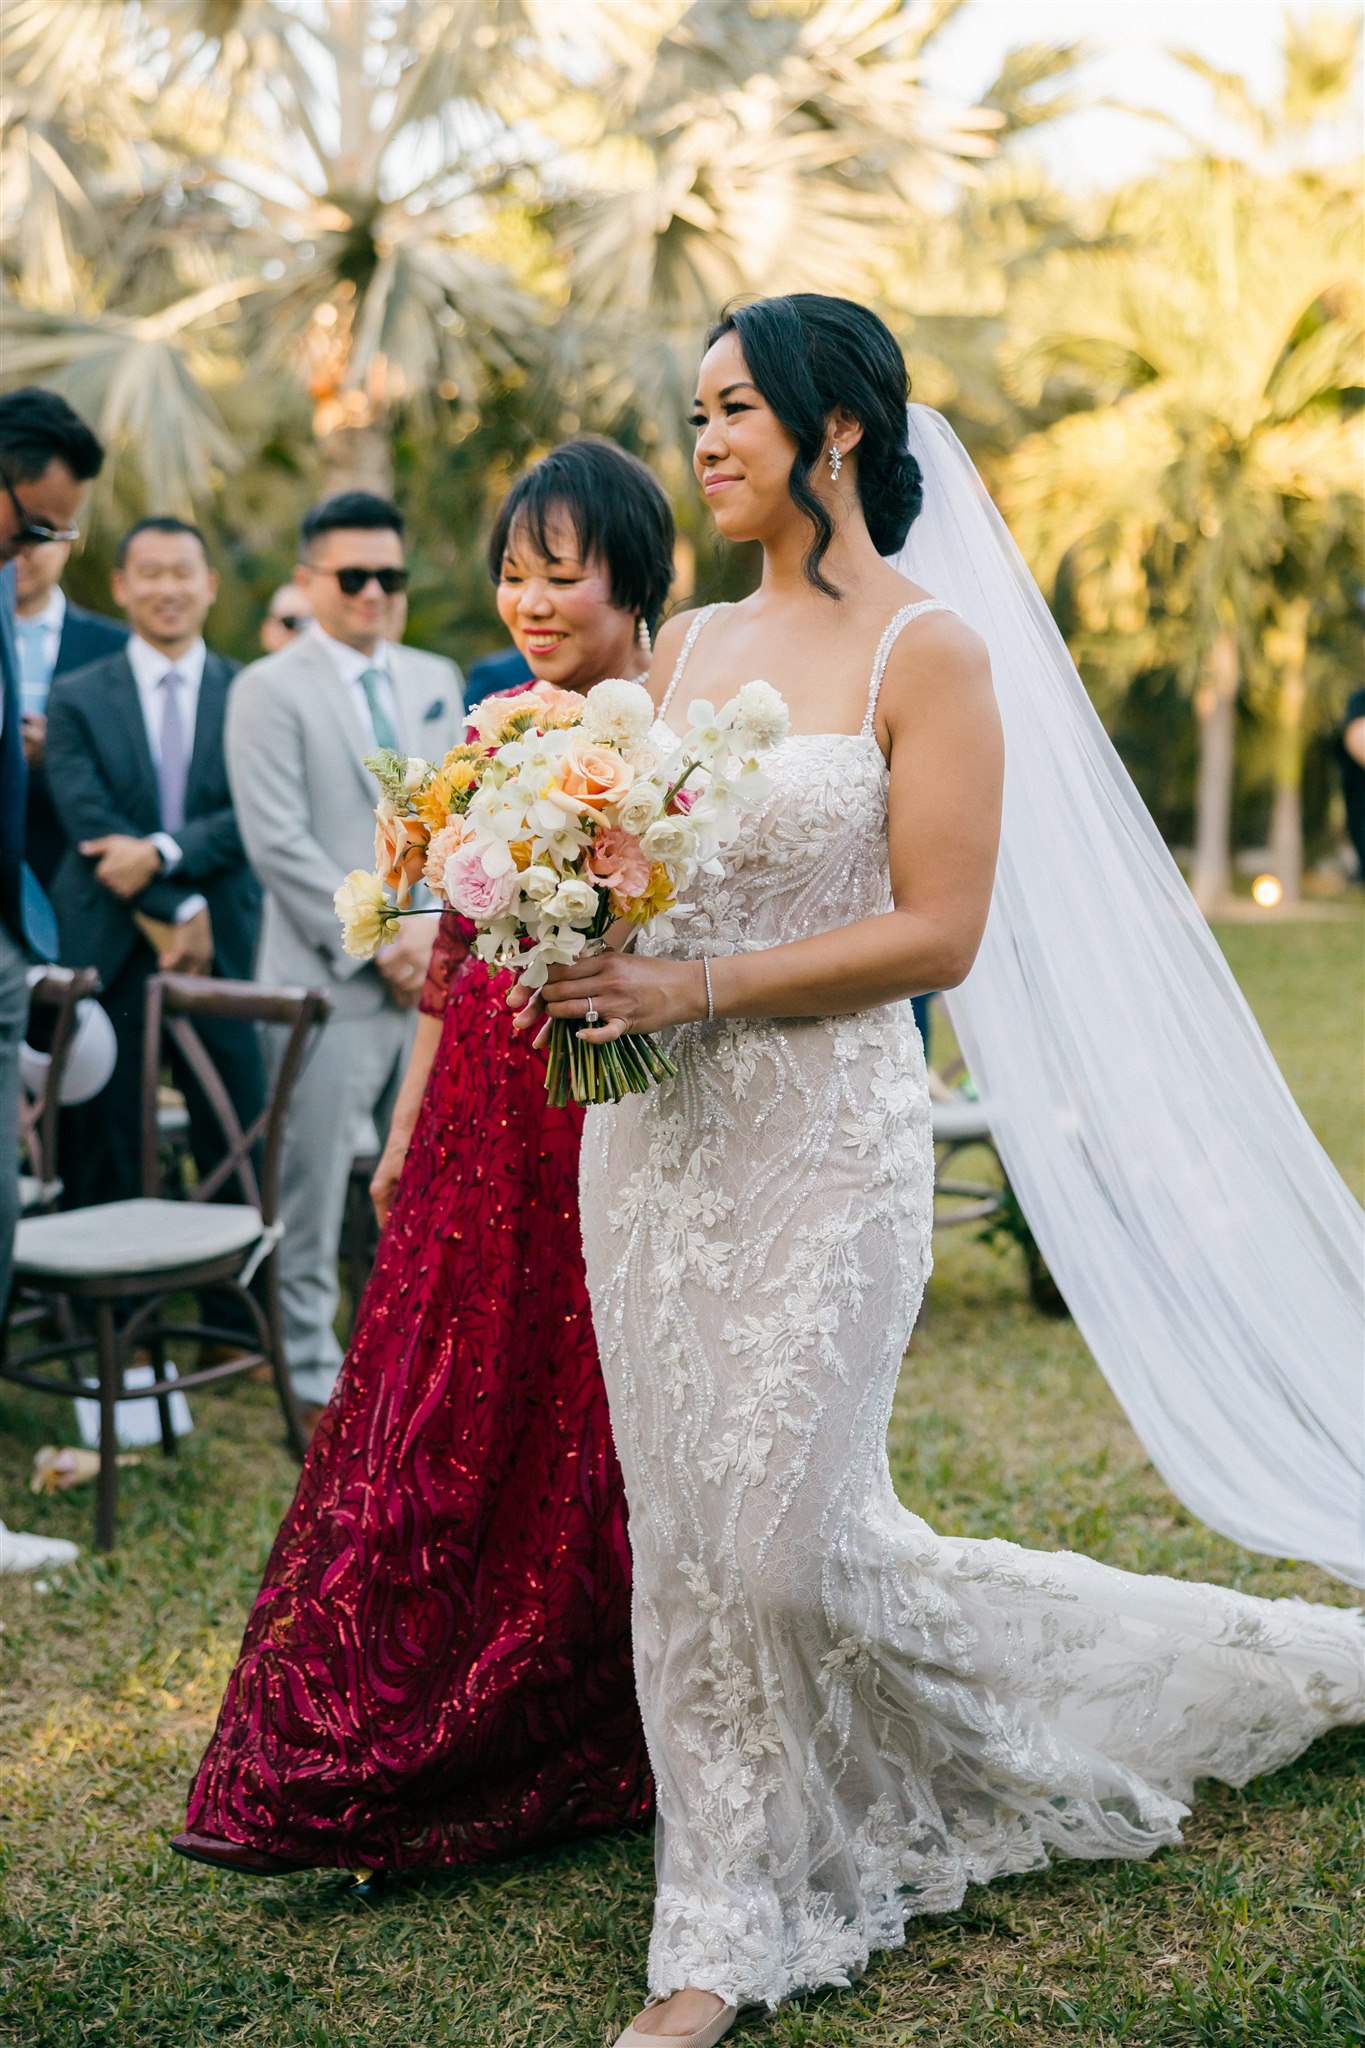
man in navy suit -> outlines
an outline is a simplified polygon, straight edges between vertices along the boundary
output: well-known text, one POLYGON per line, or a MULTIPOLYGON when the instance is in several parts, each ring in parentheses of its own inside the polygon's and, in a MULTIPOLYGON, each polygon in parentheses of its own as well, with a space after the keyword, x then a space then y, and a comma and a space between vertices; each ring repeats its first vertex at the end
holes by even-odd
MULTIPOLYGON (((23 387, 0 397, 0 621, 0 1316, 7 1306, 12 1276, 13 1237, 18 1215, 18 1160, 19 1048, 28 1015, 27 968, 31 960, 54 958, 57 934, 51 908, 25 862, 27 767, 23 743, 19 661, 14 632, 14 562, 37 547, 74 539, 89 480, 99 472, 104 454, 97 438, 62 398, 34 387, 23 387)), ((66 1561, 71 1549, 9 1531, 0 1523, 0 1571, 25 1570, 66 1561)))
POLYGON ((70 554, 70 542, 51 542, 20 555, 15 565, 15 637, 18 656, 23 743, 29 771, 26 857, 43 888, 48 888, 68 843, 45 774, 46 703, 52 679, 116 652, 127 639, 127 626, 68 601, 60 582, 70 554))
MULTIPOLYGON (((145 982, 155 968, 250 979, 259 931, 261 891, 246 861, 227 781, 223 747, 224 714, 235 665, 206 649, 202 630, 218 586, 201 533, 179 518, 152 518, 136 524, 121 544, 112 588, 133 629, 123 649, 54 681, 47 704, 46 766, 70 843, 51 885, 65 964, 97 967, 119 1047, 111 1085, 96 1101, 64 1119, 63 1176, 73 1205, 130 1198, 141 1191, 139 1132, 145 982)), ((200 1031, 244 1125, 256 1116, 263 1100, 264 1075, 256 1034, 248 1025, 206 1021, 200 1031)), ((205 1098, 172 1053, 172 1066, 189 1103, 191 1147, 202 1174, 222 1157, 222 1138, 205 1098)))

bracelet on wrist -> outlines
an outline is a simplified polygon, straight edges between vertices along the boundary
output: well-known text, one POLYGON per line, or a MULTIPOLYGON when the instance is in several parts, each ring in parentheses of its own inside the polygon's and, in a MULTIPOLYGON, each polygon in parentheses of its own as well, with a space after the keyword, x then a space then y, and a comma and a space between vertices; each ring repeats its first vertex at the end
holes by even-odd
POLYGON ((702 963, 704 975, 706 1002, 706 1010, 705 1021, 710 1022, 714 1021, 715 1015, 711 970, 711 963, 708 956, 703 956, 702 963))

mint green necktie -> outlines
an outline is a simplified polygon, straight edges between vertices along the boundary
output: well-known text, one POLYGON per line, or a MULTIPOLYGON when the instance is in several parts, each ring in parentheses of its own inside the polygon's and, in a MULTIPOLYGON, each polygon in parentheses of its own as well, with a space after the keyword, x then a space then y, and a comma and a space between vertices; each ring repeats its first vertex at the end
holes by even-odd
POLYGON ((378 747, 396 752, 400 751, 397 737, 380 697, 380 685, 385 679, 385 671, 372 665, 361 672, 359 680, 365 695, 375 740, 378 747))

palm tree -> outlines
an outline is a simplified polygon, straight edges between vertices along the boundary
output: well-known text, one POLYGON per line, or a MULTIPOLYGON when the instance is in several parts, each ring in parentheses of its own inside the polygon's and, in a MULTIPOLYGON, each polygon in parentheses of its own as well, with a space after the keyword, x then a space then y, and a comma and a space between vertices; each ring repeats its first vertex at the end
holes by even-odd
MULTIPOLYGON (((24 370, 71 382, 73 363, 84 363, 87 403, 108 427, 122 408, 149 430, 148 462, 160 467, 158 390, 170 361, 179 416, 198 410, 197 431, 205 445, 217 438, 216 408, 194 372, 227 307, 243 309, 249 328, 237 347, 257 375, 290 370, 310 391, 326 485, 391 486, 394 409, 478 394, 486 363, 509 364, 532 319, 530 296, 499 258, 493 236, 500 193, 521 152, 511 133, 530 20, 522 0, 337 0, 323 8, 301 0, 188 0, 161 9, 95 0, 90 10, 117 62, 156 81, 153 107, 123 112, 116 136, 140 165, 154 159, 159 175, 107 210, 129 227, 155 218, 157 252, 174 271, 198 273, 188 294, 159 277, 165 296, 151 304, 146 276, 108 278, 98 292, 66 262, 66 289, 38 298, 11 242, 10 269, 26 299, 24 370), (162 358, 144 347, 148 317, 164 341, 162 358)), ((15 0, 24 9, 34 90, 70 100, 70 0, 15 0)), ((71 221, 52 209, 45 245, 71 242, 71 221)), ((14 123, 33 154, 33 124, 21 108, 14 123)))
MULTIPOLYGON (((1015 517, 1043 575, 1062 570, 1078 611, 1080 647, 1118 684, 1159 663, 1171 667, 1193 695, 1199 738, 1193 889, 1204 907, 1215 907, 1228 893, 1237 707, 1248 665, 1262 661, 1256 626, 1267 616, 1271 575, 1308 533, 1338 532, 1359 501, 1360 435, 1344 394, 1360 383, 1359 192, 1355 171, 1343 172, 1330 121, 1347 104, 1360 53, 1359 24, 1320 14, 1303 24, 1286 17, 1283 87, 1274 102, 1259 103, 1243 80, 1188 55, 1180 59, 1212 85, 1221 110, 1241 120, 1255 162, 1227 162, 1205 151, 1174 173, 1121 194, 1092 249, 1057 258, 1018 295, 1011 369, 1017 393, 1073 412, 1017 449, 1007 485, 1015 517)), ((1302 667, 1287 659, 1278 756, 1283 774, 1302 762, 1302 667)), ((1297 799, 1277 804, 1282 841, 1297 830, 1297 799)), ((1297 611, 1289 612, 1275 644, 1295 649, 1297 611)))
POLYGON ((1361 439, 1342 395, 1360 379, 1359 207, 1340 187, 1265 180, 1242 165, 1198 161, 1120 195, 1100 245, 1053 258, 1019 291, 1009 372, 1021 397, 1084 406, 1022 442, 1009 467, 1008 507, 1041 574, 1054 581, 1065 564, 1085 649, 1120 679, 1161 663, 1173 669, 1193 695, 1199 737, 1194 893, 1205 908, 1217 907, 1230 887, 1230 836, 1237 705, 1253 627, 1265 612, 1268 580, 1292 541, 1291 507, 1347 498, 1358 487, 1361 439))
POLYGON ((595 400, 608 414, 630 402, 669 439, 685 416, 698 337, 721 305, 738 294, 776 290, 869 291, 893 237, 993 150, 1006 118, 997 110, 944 105, 925 88, 921 76, 924 47, 962 1, 946 0, 908 14, 898 0, 791 0, 780 6, 737 0, 578 0, 574 40, 597 61, 585 62, 580 92, 563 91, 542 118, 559 151, 544 170, 567 267, 569 302, 580 322, 559 338, 567 349, 602 363, 595 400))

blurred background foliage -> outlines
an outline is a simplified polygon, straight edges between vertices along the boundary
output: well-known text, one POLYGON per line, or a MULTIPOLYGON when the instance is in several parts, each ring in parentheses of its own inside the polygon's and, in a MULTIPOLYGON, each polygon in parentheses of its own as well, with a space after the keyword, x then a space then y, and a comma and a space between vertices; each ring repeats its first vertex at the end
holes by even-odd
POLYGON ((112 452, 72 592, 105 606, 111 545, 122 523, 147 510, 190 512, 207 527, 224 580, 213 633, 224 650, 249 658, 266 596, 288 571, 297 516, 312 498, 347 481, 395 491, 412 520, 415 577, 408 636, 468 661, 502 643, 482 558, 491 509, 515 472, 553 442, 583 428, 611 433, 655 464, 680 513, 678 601, 742 591, 754 565, 714 546, 691 484, 684 422, 702 333, 734 295, 798 289, 846 292, 878 307, 904 343, 918 397, 945 410, 987 474, 1070 639, 1100 709, 1168 839, 1192 849, 1197 893, 1210 905, 1227 893, 1234 846, 1270 847, 1289 895, 1334 842, 1332 738, 1360 670, 1362 400, 1361 171, 1349 128, 1360 63, 1360 20, 1336 11, 1286 15, 1281 86, 1271 101, 1193 55, 1221 141, 1181 133, 1164 168, 1111 192, 1058 187, 1029 152, 1030 132, 1081 104, 1080 46, 1020 46, 977 105, 951 104, 924 83, 931 46, 966 0, 370 0, 6 0, 0 94, 3 381, 53 383, 97 423, 112 452))

